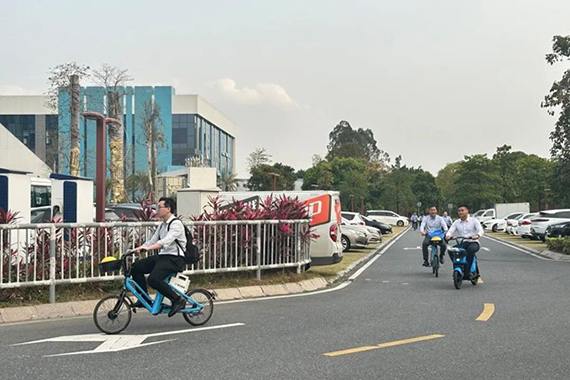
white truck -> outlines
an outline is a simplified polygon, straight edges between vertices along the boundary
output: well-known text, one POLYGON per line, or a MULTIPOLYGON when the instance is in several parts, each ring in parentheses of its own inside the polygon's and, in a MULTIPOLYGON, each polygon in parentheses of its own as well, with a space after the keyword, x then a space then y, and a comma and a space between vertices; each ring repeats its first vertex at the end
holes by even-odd
POLYGON ((530 204, 527 202, 520 202, 518 203, 501 203, 495 204, 494 208, 487 209, 483 209, 478 211, 474 214, 472 216, 478 219, 482 223, 490 220, 497 219, 502 219, 508 215, 517 212, 530 213, 530 204))

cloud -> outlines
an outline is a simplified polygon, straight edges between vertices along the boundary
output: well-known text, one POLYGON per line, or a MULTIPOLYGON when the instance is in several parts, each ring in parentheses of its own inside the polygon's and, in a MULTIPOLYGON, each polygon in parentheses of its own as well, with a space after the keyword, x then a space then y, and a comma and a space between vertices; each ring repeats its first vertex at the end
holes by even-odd
POLYGON ((285 89, 279 85, 271 83, 257 83, 254 88, 244 87, 238 88, 235 81, 229 78, 216 80, 212 85, 220 94, 238 104, 245 105, 262 105, 266 104, 284 107, 299 107, 300 105, 290 97, 285 89))

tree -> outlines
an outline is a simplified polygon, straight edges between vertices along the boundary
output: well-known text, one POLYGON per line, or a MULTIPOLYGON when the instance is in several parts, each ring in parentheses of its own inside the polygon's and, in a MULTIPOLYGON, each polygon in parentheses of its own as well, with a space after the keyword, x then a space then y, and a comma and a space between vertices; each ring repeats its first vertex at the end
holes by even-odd
POLYGON ((143 133, 142 135, 144 140, 142 142, 146 145, 147 151, 147 173, 151 190, 150 197, 154 202, 154 196, 156 192, 156 187, 158 171, 157 166, 158 150, 165 148, 167 144, 165 136, 162 130, 164 127, 160 114, 160 106, 150 100, 145 102, 143 110, 142 125, 143 133))
POLYGON ((148 175, 147 173, 137 172, 127 177, 125 185, 126 189, 131 195, 131 201, 146 200, 150 198, 152 190, 148 175))
POLYGON ((329 141, 327 159, 330 161, 336 157, 347 158, 349 157, 363 160, 369 162, 378 161, 387 162, 389 159, 387 154, 378 148, 373 132, 369 129, 362 129, 354 130, 347 121, 341 120, 329 134, 329 141))
POLYGON ((547 193, 553 173, 554 166, 552 161, 533 155, 529 155, 521 159, 519 172, 517 176, 520 180, 520 186, 521 200, 530 202, 531 211, 537 211, 545 209, 547 204, 547 193))
POLYGON ((415 204, 417 202, 411 189, 411 186, 413 182, 415 169, 402 165, 402 156, 396 157, 394 165, 392 165, 389 172, 385 177, 386 187, 384 197, 386 208, 393 210, 399 214, 405 214, 417 208, 415 204))
POLYGON ((356 211, 359 206, 366 202, 369 196, 367 164, 364 162, 355 158, 349 158, 335 157, 330 163, 333 180, 332 189, 340 192, 341 204, 345 204, 345 210, 350 205, 351 211, 356 211))
POLYGON ((497 173, 496 168, 486 154, 478 154, 480 155, 465 156, 465 161, 463 161, 458 169, 453 198, 457 204, 464 203, 476 210, 485 207, 489 207, 496 202, 501 200, 501 178, 497 173))
POLYGON ((437 185, 434 176, 430 173, 421 169, 417 169, 411 187, 414 195, 417 201, 421 202, 423 207, 440 206, 442 201, 441 192, 440 188, 437 185))
POLYGON ((104 87, 107 95, 108 103, 108 107, 107 114, 121 123, 109 125, 109 138, 110 160, 109 170, 111 175, 111 203, 120 203, 127 200, 124 177, 124 162, 126 156, 124 152, 124 131, 122 101, 124 87, 128 81, 134 80, 128 73, 128 69, 121 69, 104 63, 99 70, 93 70, 92 75, 96 84, 104 87))
POLYGON ((218 187, 223 191, 236 191, 238 182, 237 174, 233 173, 229 173, 231 174, 223 174, 218 180, 218 187))
POLYGON ((252 172, 251 171, 252 169, 261 165, 269 164, 271 161, 271 155, 268 154, 265 148, 257 148, 251 153, 246 160, 247 162, 248 171, 252 172))
POLYGON ((331 190, 333 186, 333 175, 331 165, 328 161, 321 161, 304 172, 302 190, 312 190, 316 189, 323 190, 331 190))
POLYGON ((461 165, 461 161, 447 164, 444 168, 440 169, 436 177, 436 183, 440 189, 443 202, 451 202, 453 195, 455 191, 455 184, 457 176, 457 171, 461 165))
MULTIPOLYGON (((89 66, 84 65, 80 65, 75 62, 71 62, 57 65, 49 69, 47 83, 48 85, 46 107, 54 111, 58 111, 59 95, 67 92, 71 101, 67 103, 63 102, 60 106, 65 108, 69 107, 71 115, 69 136, 64 135, 56 137, 52 136, 52 144, 49 145, 47 155, 48 161, 52 163, 52 170, 58 172, 61 165, 60 158, 68 161, 70 168, 70 174, 79 176, 80 133, 79 128, 79 115, 81 111, 79 96, 80 81, 89 78, 89 66), (73 93, 71 82, 74 77, 73 93)), ((59 128, 64 128, 65 126, 59 124, 59 128)))
POLYGON ((280 163, 275 163, 274 165, 262 164, 253 167, 250 171, 251 176, 247 183, 248 189, 255 191, 271 191, 273 187, 274 176, 276 183, 276 190, 293 190, 295 180, 296 180, 294 168, 280 163))
POLYGON ((497 148, 496 152, 493 156, 493 162, 497 168, 497 172, 501 179, 501 184, 502 202, 512 202, 521 201, 519 188, 521 187, 519 172, 520 168, 520 161, 525 158, 527 154, 519 151, 515 152, 511 151, 512 147, 508 145, 504 145, 497 148))
MULTIPOLYGON (((555 129, 551 132, 550 137, 553 144, 550 152, 552 157, 555 161, 554 166, 555 179, 552 184, 553 195, 557 193, 560 205, 570 206, 570 198, 568 190, 570 187, 570 69, 566 69, 560 80, 554 82, 541 105, 553 117, 558 110, 558 118, 555 124, 555 129)), ((570 60, 570 36, 563 36, 557 35, 553 37, 552 53, 546 54, 546 60, 550 65, 570 60)))

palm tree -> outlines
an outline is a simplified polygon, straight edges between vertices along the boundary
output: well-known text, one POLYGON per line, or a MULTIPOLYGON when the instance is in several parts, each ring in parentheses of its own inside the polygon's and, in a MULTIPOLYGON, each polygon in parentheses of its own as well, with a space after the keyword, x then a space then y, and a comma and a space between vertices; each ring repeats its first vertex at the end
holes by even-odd
POLYGON ((151 191, 151 184, 147 173, 138 172, 129 176, 126 181, 126 190, 130 193, 132 202, 140 199, 144 200, 149 199, 151 191))
POLYGON ((218 187, 224 191, 236 191, 237 189, 237 185, 239 181, 236 174, 235 173, 231 173, 229 174, 223 174, 218 180, 218 187))

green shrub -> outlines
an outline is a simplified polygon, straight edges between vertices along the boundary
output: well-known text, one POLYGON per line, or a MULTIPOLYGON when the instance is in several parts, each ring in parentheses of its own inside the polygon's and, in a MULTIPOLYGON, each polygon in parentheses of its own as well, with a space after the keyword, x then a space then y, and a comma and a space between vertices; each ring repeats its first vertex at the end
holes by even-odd
POLYGON ((559 238, 550 238, 546 239, 546 243, 549 250, 551 251, 565 254, 570 255, 570 239, 568 238, 561 237, 559 238))

